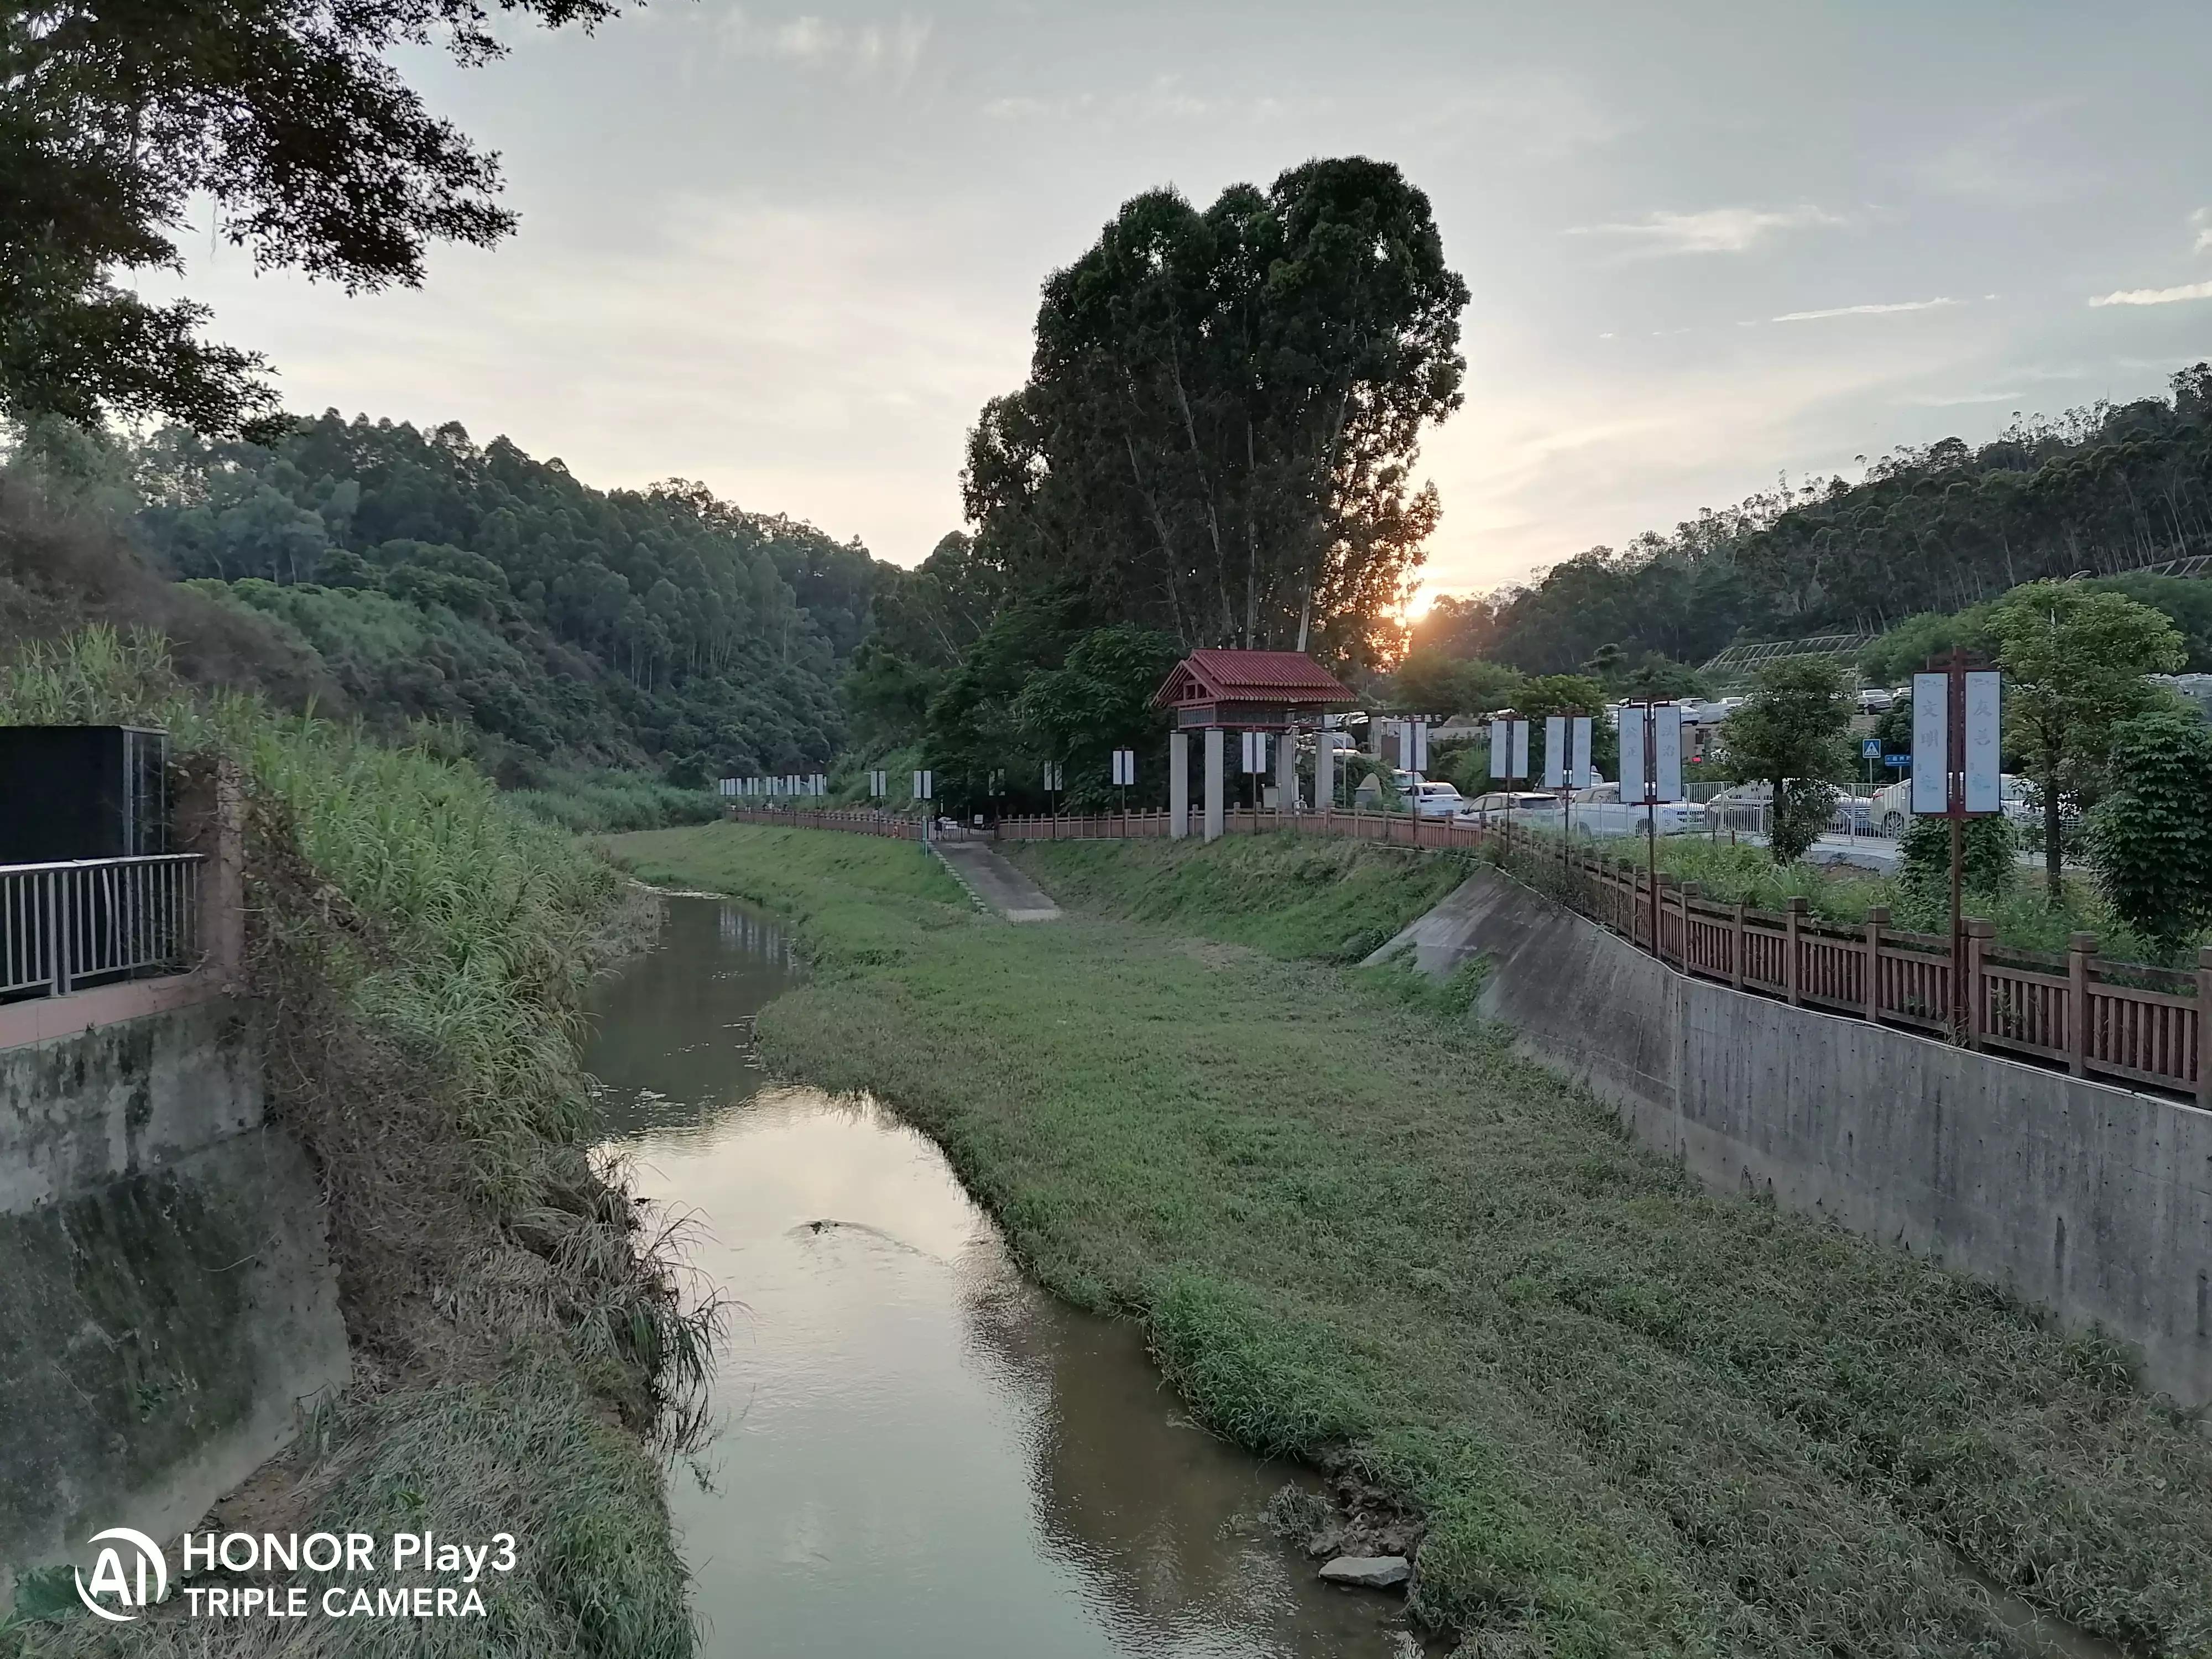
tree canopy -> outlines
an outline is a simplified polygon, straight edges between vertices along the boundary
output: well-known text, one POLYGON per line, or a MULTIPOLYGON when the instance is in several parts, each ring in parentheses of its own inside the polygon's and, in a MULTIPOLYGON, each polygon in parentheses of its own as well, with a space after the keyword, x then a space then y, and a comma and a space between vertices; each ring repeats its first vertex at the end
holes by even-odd
MULTIPOLYGON (((426 247, 441 240, 489 246, 513 228, 513 214, 498 205, 498 161, 428 111, 391 62, 398 51, 441 47, 462 65, 479 64, 501 52, 480 0, 20 0, 0 18, 0 412, 18 420, 55 413, 93 427, 106 414, 167 416, 215 434, 274 410, 258 356, 201 338, 205 308, 186 301, 155 307, 115 283, 117 272, 182 266, 174 238, 196 200, 212 204, 220 233, 264 267, 289 266, 356 290, 419 283, 426 247)), ((588 27, 616 12, 611 0, 496 0, 499 11, 588 27)))
POLYGON ((384 720, 447 719, 474 732, 488 761, 517 754, 635 764, 650 758, 702 776, 823 769, 845 734, 836 681, 860 644, 878 589, 892 573, 855 544, 840 544, 810 526, 734 507, 696 483, 674 479, 644 491, 599 491, 500 438, 481 446, 454 423, 430 430, 331 414, 296 424, 273 444, 210 441, 173 428, 123 453, 137 537, 173 575, 283 623, 360 708, 384 720))
POLYGON ((2160 612, 2117 592, 2094 591, 2078 582, 2046 580, 2023 584, 1991 608, 1982 623, 2006 677, 2004 716, 2009 744, 2024 755, 2041 799, 2045 822, 2046 891, 2054 904, 2061 898, 2061 803, 2065 797, 2080 797, 2100 780, 2115 724, 2157 706, 2161 694, 2144 676, 2179 669, 2186 659, 2181 635, 2160 612))
POLYGON ((1439 510, 1434 491, 1412 479, 1422 428, 1458 408, 1465 363, 1456 349, 1467 286, 1446 264, 1428 202, 1393 166, 1358 157, 1312 161, 1283 173, 1267 190, 1234 185, 1203 211, 1169 188, 1127 202, 1089 252, 1046 283, 1030 375, 1022 388, 988 404, 970 439, 963 488, 982 554, 1018 586, 1070 590, 1096 622, 1128 620, 1174 635, 1182 644, 1303 648, 1345 662, 1377 661, 1439 510))
POLYGON ((1772 860, 1779 866, 1796 862, 1828 824, 1838 792, 1833 781, 1846 775, 1850 758, 1847 741, 1850 717, 1841 670, 1832 659, 1804 657, 1779 659, 1760 671, 1753 696, 1723 726, 1723 762, 1737 781, 1764 781, 1772 787, 1768 838, 1772 860))

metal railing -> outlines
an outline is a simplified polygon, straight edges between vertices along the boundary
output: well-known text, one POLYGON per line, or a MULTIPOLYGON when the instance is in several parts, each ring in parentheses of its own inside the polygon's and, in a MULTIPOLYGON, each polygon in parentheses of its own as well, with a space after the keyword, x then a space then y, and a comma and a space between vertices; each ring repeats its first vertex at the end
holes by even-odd
POLYGON ((187 854, 0 866, 0 998, 66 994, 94 983, 190 972, 201 960, 201 884, 204 854, 187 854))

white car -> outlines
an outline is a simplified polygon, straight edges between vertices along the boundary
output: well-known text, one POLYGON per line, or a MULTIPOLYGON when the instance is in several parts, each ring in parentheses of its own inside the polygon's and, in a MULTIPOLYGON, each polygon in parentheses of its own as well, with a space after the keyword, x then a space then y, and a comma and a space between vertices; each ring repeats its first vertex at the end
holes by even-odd
POLYGON ((1555 823, 1560 809, 1557 796, 1542 792, 1500 792, 1488 793, 1465 803, 1457 815, 1460 820, 1502 823, 1509 810, 1516 819, 1547 817, 1555 823))
MULTIPOLYGON (((1425 780, 1419 784, 1417 810, 1419 817, 1449 818, 1461 811, 1466 803, 1455 787, 1449 781, 1425 780)), ((1402 792, 1407 784, 1401 781, 1400 787, 1402 792)))
MULTIPOLYGON (((1911 780, 1908 777, 1876 791, 1871 798, 1871 815, 1880 835, 1893 838, 1901 836, 1911 817, 1911 780)), ((2032 798, 2030 780, 2018 775, 2000 775, 2000 810, 2002 816, 2015 823, 2033 822, 2038 816, 2032 798)))

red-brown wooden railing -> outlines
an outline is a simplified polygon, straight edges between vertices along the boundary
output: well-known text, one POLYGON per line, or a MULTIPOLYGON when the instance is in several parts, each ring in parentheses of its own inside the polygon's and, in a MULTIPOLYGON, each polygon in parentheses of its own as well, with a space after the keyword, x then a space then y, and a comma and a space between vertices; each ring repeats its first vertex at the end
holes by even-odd
MULTIPOLYGON (((2094 935, 2074 934, 2064 955, 2001 947, 1989 921, 1967 921, 1964 969, 1971 992, 1964 1030, 1954 1028, 1951 949, 1947 937, 1895 931, 1880 908, 1859 927, 1816 920, 1801 897, 1779 914, 1716 903, 1662 873, 1659 878, 1659 957, 1692 975, 1829 1012, 1864 1018, 2097 1077, 2181 1094, 2212 1108, 2212 1025, 2199 1012, 2212 1005, 2212 949, 2202 950, 2194 972, 2100 961, 2094 935)), ((1433 849, 1495 847, 1578 911, 1649 951, 1654 906, 1645 870, 1587 850, 1562 851, 1556 840, 1529 841, 1494 819, 1486 824, 1360 811, 1284 812, 1240 809, 1224 814, 1227 835, 1286 830, 1433 849)), ((1003 817, 989 834, 1007 841, 1164 837, 1170 832, 1166 811, 1003 817)), ((918 821, 882 812, 743 810, 732 814, 741 820, 917 837, 918 821)))

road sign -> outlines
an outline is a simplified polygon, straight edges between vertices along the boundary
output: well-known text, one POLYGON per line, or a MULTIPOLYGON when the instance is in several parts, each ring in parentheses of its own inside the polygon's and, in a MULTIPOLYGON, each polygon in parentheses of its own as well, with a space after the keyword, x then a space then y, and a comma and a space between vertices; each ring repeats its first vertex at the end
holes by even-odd
POLYGON ((1862 748, 1862 757, 1869 760, 1880 758, 1882 753, 1881 743, 1878 738, 1867 738, 1863 740, 1862 748))
POLYGON ((1891 769, 1902 769, 1911 767, 1913 759, 1910 753, 1885 753, 1881 757, 1884 766, 1891 769))

